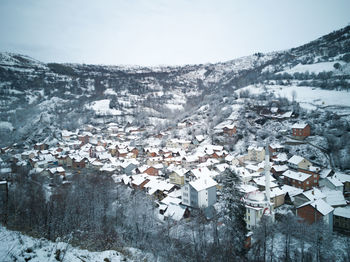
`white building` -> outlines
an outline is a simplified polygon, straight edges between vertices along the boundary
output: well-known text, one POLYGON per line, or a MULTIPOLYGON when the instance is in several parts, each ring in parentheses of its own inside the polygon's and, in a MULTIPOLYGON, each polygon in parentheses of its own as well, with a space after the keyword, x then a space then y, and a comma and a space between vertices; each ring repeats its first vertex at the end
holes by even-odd
POLYGON ((260 191, 256 191, 247 194, 244 199, 246 209, 246 213, 245 220, 247 224, 247 229, 250 230, 257 226, 260 221, 262 216, 265 215, 271 215, 273 220, 274 220, 274 213, 273 204, 268 202, 265 193, 260 191))
POLYGON ((250 146, 248 149, 248 159, 251 161, 261 162, 264 161, 265 155, 265 151, 263 147, 258 147, 250 146))
POLYGON ((182 188, 182 204, 188 206, 199 208, 205 208, 212 205, 216 203, 216 188, 217 182, 213 180, 213 179, 209 177, 201 178, 189 182, 185 184, 182 188))

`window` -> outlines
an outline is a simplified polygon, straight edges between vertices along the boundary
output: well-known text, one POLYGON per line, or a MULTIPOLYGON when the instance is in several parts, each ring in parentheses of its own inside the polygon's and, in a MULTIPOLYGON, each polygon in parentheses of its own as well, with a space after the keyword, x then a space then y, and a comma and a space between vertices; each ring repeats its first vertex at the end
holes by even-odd
POLYGON ((309 181, 307 181, 306 184, 309 185, 309 181))
POLYGON ((317 178, 317 175, 315 173, 314 178, 317 178))
POLYGON ((316 180, 314 180, 314 183, 317 184, 319 182, 316 180))

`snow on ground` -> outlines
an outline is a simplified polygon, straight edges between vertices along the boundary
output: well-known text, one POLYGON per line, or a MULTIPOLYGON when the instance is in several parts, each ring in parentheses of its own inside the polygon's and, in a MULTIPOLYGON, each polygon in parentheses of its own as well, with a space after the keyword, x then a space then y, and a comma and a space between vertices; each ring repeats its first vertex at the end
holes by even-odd
POLYGON ((65 100, 61 98, 57 97, 52 97, 51 99, 47 99, 42 102, 37 106, 43 110, 48 111, 50 109, 55 109, 57 106, 62 105, 68 102, 68 100, 65 100))
MULTIPOLYGON (((295 90, 296 96, 295 98, 297 102, 299 102, 301 106, 307 109, 314 109, 318 106, 322 107, 329 106, 346 106, 350 107, 350 92, 343 91, 327 90, 309 87, 307 86, 290 86, 270 85, 266 85, 266 88, 271 91, 277 96, 285 97, 291 101, 293 97, 293 93, 295 90)), ((239 92, 242 90, 249 90, 251 94, 259 94, 264 92, 264 89, 262 87, 250 85, 244 88, 238 90, 235 92, 239 92)))
POLYGON ((322 72, 325 72, 336 71, 335 67, 334 69, 334 64, 337 63, 338 63, 343 66, 346 63, 342 61, 333 61, 331 62, 323 62, 312 64, 308 64, 302 65, 304 64, 299 64, 289 69, 285 69, 284 71, 278 73, 278 74, 289 73, 287 74, 302 73, 306 73, 306 72, 318 74, 322 72))
POLYGON ((91 109, 95 111, 97 115, 122 115, 122 113, 120 110, 114 109, 110 109, 109 104, 110 106, 110 100, 108 99, 103 99, 105 100, 100 100, 92 102, 90 105, 86 105, 86 108, 91 109))
POLYGON ((172 110, 183 110, 184 109, 182 105, 176 104, 165 104, 165 106, 172 110))
POLYGON ((4 130, 4 129, 6 130, 13 131, 13 129, 14 129, 12 124, 10 122, 4 121, 0 121, 0 130, 4 130))
POLYGON ((57 261, 55 257, 57 249, 61 250, 60 258, 62 259, 65 250, 64 260, 72 262, 91 261, 107 261, 106 258, 111 262, 126 261, 133 261, 118 252, 110 250, 101 252, 92 252, 74 247, 62 242, 55 243, 44 239, 37 239, 23 235, 17 232, 8 230, 0 225, 0 238, 1 242, 0 249, 0 261, 6 262, 15 261, 30 261, 34 262, 49 261, 57 261))
POLYGON ((106 89, 104 92, 105 95, 113 95, 117 96, 118 94, 112 89, 106 89))

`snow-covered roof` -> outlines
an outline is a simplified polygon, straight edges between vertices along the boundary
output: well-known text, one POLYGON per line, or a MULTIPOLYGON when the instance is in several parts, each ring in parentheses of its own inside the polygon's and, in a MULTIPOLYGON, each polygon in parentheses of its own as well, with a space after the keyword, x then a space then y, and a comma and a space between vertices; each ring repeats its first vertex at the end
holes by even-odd
POLYGON ((345 217, 346 218, 350 218, 350 206, 346 206, 348 207, 339 207, 335 208, 334 213, 335 216, 345 217))
POLYGON ((270 147, 273 149, 279 149, 284 148, 284 146, 278 143, 272 143, 274 144, 270 144, 270 147))
POLYGON ((309 205, 311 205, 313 207, 323 215, 325 215, 324 216, 328 214, 334 210, 334 208, 332 207, 323 200, 321 199, 317 199, 319 200, 307 202, 297 208, 300 208, 309 205))
POLYGON ((304 158, 300 156, 294 155, 288 160, 288 164, 289 163, 296 165, 297 165, 304 160, 304 158))
POLYGON ((334 175, 335 178, 339 179, 342 183, 346 182, 350 182, 350 175, 344 174, 346 173, 336 172, 334 175))
POLYGON ((256 166, 258 165, 249 164, 247 166, 246 164, 246 169, 250 170, 254 172, 258 172, 262 167, 256 166))
POLYGON ((326 198, 326 202, 332 206, 346 206, 347 204, 347 203, 342 192, 337 190, 334 190, 326 189, 322 191, 325 194, 326 198))
POLYGON ((310 201, 318 199, 323 199, 327 196, 326 195, 322 193, 322 191, 317 188, 313 188, 313 189, 303 192, 303 195, 307 197, 310 201))
MULTIPOLYGON (((265 176, 261 176, 263 177, 254 178, 253 180, 255 183, 256 184, 259 186, 265 186, 266 184, 265 180, 265 176)), ((270 175, 270 188, 278 187, 278 185, 272 181, 276 180, 270 175)))
POLYGON ((285 171, 282 175, 289 178, 294 179, 298 181, 304 182, 302 181, 304 181, 310 177, 312 176, 309 174, 299 172, 295 172, 290 170, 286 170, 288 171, 285 171))
POLYGON ((169 196, 165 197, 161 202, 161 203, 168 205, 172 204, 170 203, 175 204, 179 204, 181 203, 181 199, 169 196))
POLYGON ((186 208, 182 206, 170 203, 168 207, 165 213, 164 212, 164 217, 169 217, 177 221, 181 220, 183 217, 186 210, 186 208))
POLYGON ((272 160, 275 161, 284 162, 288 160, 288 157, 286 153, 280 153, 278 154, 277 154, 275 158, 272 160))
POLYGON ((250 150, 257 151, 262 151, 265 149, 263 147, 249 146, 248 149, 248 151, 252 151, 250 150))
POLYGON ((239 189, 241 192, 246 194, 247 193, 253 192, 258 190, 258 188, 252 185, 246 184, 241 184, 239 187, 239 189))
POLYGON ((189 183, 195 190, 199 192, 200 191, 210 188, 217 185, 217 182, 211 178, 209 177, 205 177, 207 178, 200 178, 193 181, 190 181, 189 183))
POLYGON ((272 168, 277 172, 283 172, 287 170, 288 170, 288 166, 286 165, 273 165, 272 168))
POLYGON ((326 179, 332 184, 336 187, 340 187, 344 185, 343 184, 336 176, 331 176, 333 177, 328 177, 324 178, 326 179))
POLYGON ((133 175, 132 178, 132 184, 133 184, 137 186, 141 185, 144 182, 149 178, 147 175, 143 174, 138 174, 140 175, 133 175))
POLYGON ((324 169, 320 171, 320 178, 326 178, 329 174, 330 176, 330 174, 332 171, 332 169, 324 169))
POLYGON ((292 127, 292 128, 299 129, 303 129, 309 124, 305 123, 295 123, 292 127))
POLYGON ((196 135, 195 137, 198 142, 201 142, 205 139, 203 135, 196 135))
POLYGON ((286 192, 278 187, 273 187, 275 188, 271 188, 270 195, 271 198, 274 197, 286 194, 286 192))
POLYGON ((294 197, 294 196, 298 195, 303 192, 303 189, 298 188, 291 186, 287 185, 283 185, 281 188, 284 192, 289 194, 290 197, 294 197))

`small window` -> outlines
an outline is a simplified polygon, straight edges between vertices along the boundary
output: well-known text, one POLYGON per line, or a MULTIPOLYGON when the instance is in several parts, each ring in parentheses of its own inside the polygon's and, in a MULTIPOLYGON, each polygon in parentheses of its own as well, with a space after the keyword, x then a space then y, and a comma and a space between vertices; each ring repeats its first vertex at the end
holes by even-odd
POLYGON ((309 181, 307 181, 306 184, 309 185, 309 181))

